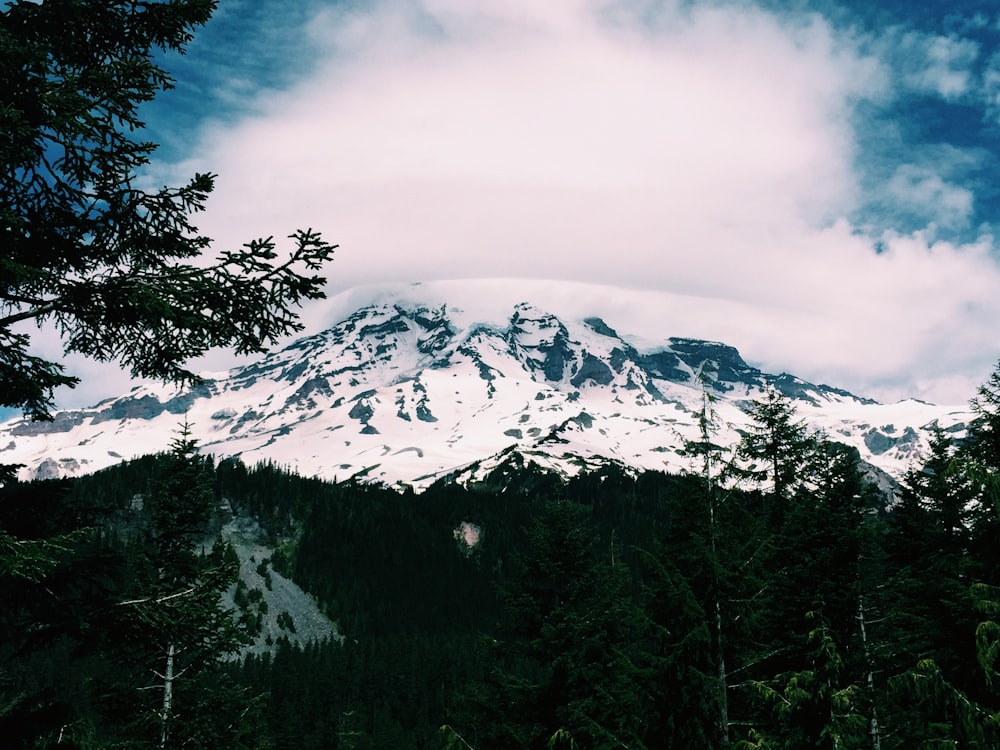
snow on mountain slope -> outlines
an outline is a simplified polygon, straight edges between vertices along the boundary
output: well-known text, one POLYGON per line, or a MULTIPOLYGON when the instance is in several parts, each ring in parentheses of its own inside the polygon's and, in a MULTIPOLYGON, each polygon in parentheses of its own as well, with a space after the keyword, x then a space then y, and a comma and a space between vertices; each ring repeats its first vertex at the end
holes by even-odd
POLYGON ((246 463, 269 460, 306 475, 422 486, 514 447, 532 460, 570 472, 584 464, 611 459, 636 468, 682 470, 689 461, 678 452, 685 438, 695 438, 702 393, 696 372, 711 372, 710 391, 718 398, 719 442, 734 444, 747 420, 743 408, 772 386, 794 400, 800 417, 832 438, 856 446, 865 460, 899 478, 924 449, 934 426, 960 433, 970 417, 968 411, 911 401, 887 405, 783 374, 770 376, 747 364, 734 348, 718 343, 678 337, 641 347, 597 317, 551 311, 570 307, 568 296, 498 303, 495 280, 353 291, 333 302, 344 310, 337 325, 183 392, 151 384, 88 409, 59 411, 51 424, 12 420, 0 425, 0 463, 25 463, 24 477, 48 477, 89 472, 133 456, 164 450, 185 418, 204 449, 220 456, 241 456, 246 463))

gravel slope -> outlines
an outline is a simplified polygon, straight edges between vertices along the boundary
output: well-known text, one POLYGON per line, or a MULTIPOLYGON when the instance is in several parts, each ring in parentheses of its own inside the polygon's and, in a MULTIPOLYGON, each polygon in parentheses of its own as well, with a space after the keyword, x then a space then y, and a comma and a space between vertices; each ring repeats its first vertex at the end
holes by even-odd
MULTIPOLYGON (((333 622, 322 613, 311 596, 268 564, 266 570, 271 586, 257 570, 261 562, 269 559, 275 550, 261 542, 266 536, 254 520, 243 516, 236 516, 221 529, 222 538, 231 544, 240 559, 240 578, 248 590, 258 589, 262 594, 262 601, 267 603, 266 611, 262 616, 261 631, 252 644, 243 650, 243 655, 250 653, 260 654, 273 649, 280 638, 284 637, 293 643, 304 644, 329 638, 342 639, 333 622), (287 626, 289 615, 294 631, 287 626)), ((236 583, 223 596, 223 606, 235 609, 236 583)), ((257 614, 260 610, 260 605, 251 602, 249 609, 257 614)))

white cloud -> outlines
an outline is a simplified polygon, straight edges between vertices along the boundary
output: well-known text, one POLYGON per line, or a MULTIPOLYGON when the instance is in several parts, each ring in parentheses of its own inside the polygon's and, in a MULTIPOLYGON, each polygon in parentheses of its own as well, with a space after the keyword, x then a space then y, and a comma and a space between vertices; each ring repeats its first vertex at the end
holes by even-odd
POLYGON ((936 94, 946 100, 955 100, 967 94, 975 82, 972 66, 979 56, 979 46, 975 41, 956 37, 925 34, 917 32, 907 32, 900 40, 896 49, 903 71, 903 83, 916 91, 936 94))
POLYGON ((968 189, 947 183, 941 176, 931 169, 908 164, 898 166, 886 188, 888 195, 898 206, 926 217, 933 223, 949 228, 962 228, 968 225, 973 209, 973 193, 968 189))
MULTIPOLYGON (((313 33, 330 21, 331 65, 296 89, 270 102, 265 116, 207 135, 201 160, 223 175, 208 218, 223 234, 232 228, 234 214, 256 215, 262 232, 286 215, 296 224, 324 222, 339 239, 361 214, 368 214, 358 251, 372 252, 380 235, 413 221, 406 233, 427 257, 452 224, 464 227, 467 252, 490 258, 490 233, 468 226, 471 216, 488 224, 534 221, 539 232, 557 239, 574 220, 601 221, 593 210, 606 203, 610 213, 645 203, 643 220, 672 231, 680 224, 765 225, 777 220, 832 218, 849 211, 856 198, 846 104, 875 78, 876 67, 838 47, 831 31, 819 20, 792 28, 761 12, 707 9, 676 17, 663 33, 604 25, 574 2, 545 4, 545 14, 531 15, 536 5, 499 3, 425 3, 422 26, 394 6, 354 19, 317 20, 313 33), (552 201, 552 211, 539 211, 539 201, 552 201), (431 17, 436 34, 425 35, 431 17), (353 57, 344 61, 345 44, 353 57)), ((404 263, 406 247, 394 248, 404 263)))
MULTIPOLYGON (((415 0, 325 10, 308 25, 309 44, 326 50, 314 73, 291 89, 257 102, 256 115, 234 124, 215 124, 192 141, 192 158, 174 170, 182 176, 206 168, 221 175, 201 227, 223 246, 311 225, 343 247, 330 269, 332 293, 363 283, 491 276, 553 278, 616 284, 645 293, 667 295, 675 313, 660 336, 702 335, 734 344, 756 364, 886 397, 916 395, 940 401, 963 401, 964 372, 981 379, 997 356, 999 278, 990 237, 967 247, 935 242, 932 233, 888 233, 883 255, 845 219, 859 206, 858 144, 851 114, 858 99, 888 97, 886 65, 860 52, 856 41, 815 16, 783 18, 740 3, 671 4, 501 1, 415 0)), ((974 195, 934 171, 901 166, 891 184, 895 198, 942 226, 966 222, 974 195)), ((920 37, 906 49, 925 56, 909 81, 950 99, 966 91, 965 66, 977 52, 959 39, 920 37)), ((312 329, 332 323, 321 306, 305 311, 312 329)))

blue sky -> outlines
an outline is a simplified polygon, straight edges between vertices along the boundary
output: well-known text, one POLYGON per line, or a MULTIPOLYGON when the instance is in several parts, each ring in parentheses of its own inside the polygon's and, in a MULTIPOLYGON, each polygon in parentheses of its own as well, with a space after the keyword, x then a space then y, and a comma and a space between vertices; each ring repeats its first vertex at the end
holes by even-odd
MULTIPOLYGON (((763 370, 790 372, 888 401, 912 395, 941 403, 965 403, 1000 358, 1000 162, 1000 9, 993 2, 602 0, 355 0, 226 0, 184 55, 163 58, 178 85, 144 110, 151 138, 162 144, 150 184, 178 183, 198 169, 221 175, 200 226, 222 247, 311 226, 342 247, 330 271, 332 296, 357 285, 490 276, 594 282, 663 295, 674 314, 665 321, 632 309, 614 327, 651 337, 694 336, 726 341, 763 370)), ((124 383, 74 359, 70 364, 91 384, 59 397, 65 405, 82 405, 124 389, 124 383)), ((310 331, 332 324, 336 300, 303 311, 310 331)), ((207 367, 227 364, 222 354, 204 360, 207 367)))

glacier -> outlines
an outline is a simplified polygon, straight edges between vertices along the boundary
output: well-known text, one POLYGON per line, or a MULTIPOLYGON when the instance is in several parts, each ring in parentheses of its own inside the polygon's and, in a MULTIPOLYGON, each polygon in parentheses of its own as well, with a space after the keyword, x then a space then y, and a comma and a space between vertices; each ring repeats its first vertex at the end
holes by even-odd
POLYGON ((508 300, 498 302, 498 281, 450 282, 354 290, 333 301, 341 312, 334 325, 230 371, 209 375, 199 385, 182 390, 152 382, 88 408, 57 411, 51 423, 12 419, 0 424, 0 463, 23 465, 22 479, 49 478, 91 472, 132 457, 163 451, 185 421, 205 452, 250 462, 269 461, 297 473, 337 481, 351 479, 419 489, 443 477, 473 477, 515 452, 525 459, 568 474, 609 461, 639 470, 682 471, 693 468, 683 450, 684 440, 697 438, 703 392, 713 397, 718 443, 733 446, 748 423, 746 407, 772 387, 794 402, 798 416, 812 429, 857 449, 862 459, 886 479, 897 480, 920 460, 935 429, 960 435, 973 416, 967 407, 939 406, 912 399, 887 405, 831 386, 814 384, 789 374, 767 374, 747 363, 736 349, 723 343, 680 337, 651 340, 620 331, 579 305, 566 305, 572 290, 548 296, 544 288, 503 287, 508 300))

